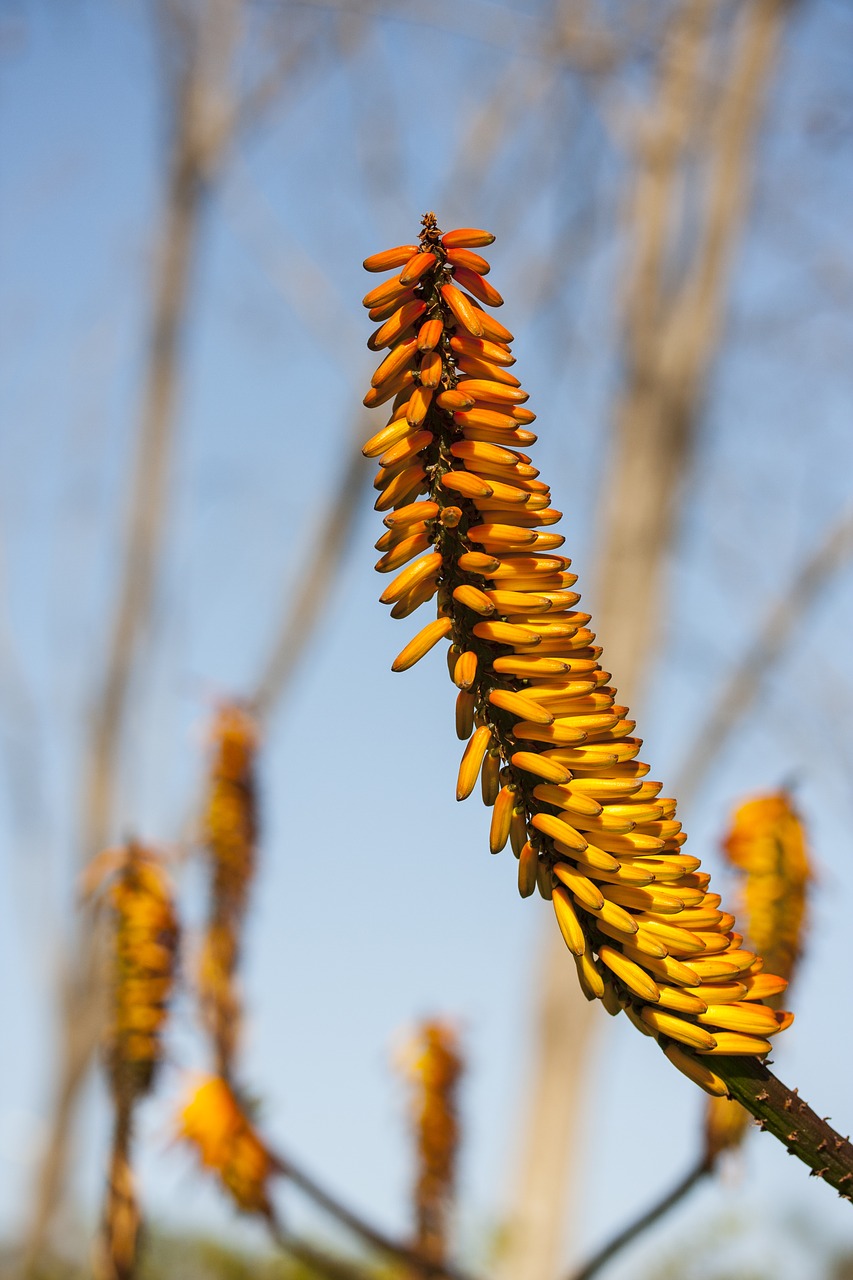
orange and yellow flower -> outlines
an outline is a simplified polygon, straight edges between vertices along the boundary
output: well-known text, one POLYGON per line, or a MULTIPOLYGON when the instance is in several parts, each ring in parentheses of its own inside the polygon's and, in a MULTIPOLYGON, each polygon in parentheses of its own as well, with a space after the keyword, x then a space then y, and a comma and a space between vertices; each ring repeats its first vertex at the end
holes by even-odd
POLYGON ((202 1165, 214 1171, 222 1184, 240 1209, 251 1212, 270 1213, 270 1205, 268 1184, 275 1169, 275 1162, 246 1115, 243 1107, 227 1082, 219 1076, 209 1076, 197 1082, 181 1110, 179 1135, 195 1147, 202 1165))
POLYGON ((715 1054, 765 1055, 772 1036, 791 1021, 765 1001, 785 989, 785 979, 763 971, 763 960, 746 947, 696 858, 686 854, 675 805, 638 757, 642 745, 627 707, 620 704, 577 592, 548 488, 526 450, 536 442, 526 393, 513 373, 512 334, 485 309, 502 305, 479 250, 494 240, 488 232, 466 227, 443 235, 429 213, 418 240, 366 259, 367 270, 395 272, 363 299, 377 327, 367 345, 383 355, 364 402, 369 407, 390 403, 390 420, 365 445, 364 454, 379 461, 376 508, 385 515, 377 571, 394 575, 380 598, 398 619, 435 599, 436 614, 403 649, 392 668, 403 671, 447 638, 451 676, 457 686, 457 733, 467 742, 458 777, 457 799, 467 798, 480 778, 485 802, 492 808, 490 847, 496 853, 509 841, 518 860, 520 894, 549 898, 587 998, 601 998, 612 1014, 622 1010, 641 1031, 657 1040, 674 1064, 713 1094, 728 1091, 712 1067, 715 1054))
POLYGON ((110 1016, 106 1036, 106 1056, 114 1087, 138 1096, 150 1087, 162 1055, 162 1030, 168 1014, 168 1004, 174 984, 179 932, 171 885, 154 851, 132 842, 126 848, 106 851, 93 861, 87 874, 88 888, 97 889, 107 882, 103 895, 112 912, 113 933, 112 968, 110 983, 110 1016))
POLYGON ((459 1135, 457 1096, 459 1081, 464 1069, 455 1030, 443 1021, 431 1020, 422 1024, 400 1058, 406 1074, 414 1086, 412 1101, 412 1117, 418 1160, 415 1194, 416 1231, 415 1244, 418 1250, 433 1261, 442 1261, 447 1253, 448 1220, 453 1203, 459 1135))
POLYGON ((218 1070, 227 1074, 231 1069, 237 1046, 242 1012, 236 974, 240 956, 242 927, 249 887, 255 870, 258 821, 255 774, 258 734, 255 720, 241 707, 228 703, 219 710, 212 730, 213 754, 204 827, 205 844, 211 871, 211 889, 209 917, 202 944, 198 972, 199 993, 203 1016, 215 1047, 218 1070))
POLYGON ((790 981, 801 954, 805 930, 806 897, 812 874, 803 824, 786 791, 748 800, 737 809, 723 847, 730 862, 742 873, 741 886, 742 910, 748 939, 775 970, 790 981))
MULTIPOLYGON (((734 813, 731 828, 723 843, 724 854, 741 875, 740 899, 746 937, 774 971, 791 983, 803 946, 806 924, 806 898, 812 874, 803 824, 785 790, 746 801, 734 813)), ((751 1116, 739 1103, 712 1097, 706 1113, 706 1150, 712 1161, 723 1151, 738 1146, 747 1130, 751 1116)), ((767 997, 771 1007, 778 1007, 779 995, 767 997)))
POLYGON ((213 869, 215 899, 232 914, 238 914, 244 910, 249 883, 254 872, 257 837, 257 813, 255 763, 258 741, 257 725, 249 713, 236 704, 225 704, 218 712, 211 733, 214 748, 205 821, 205 839, 213 869))

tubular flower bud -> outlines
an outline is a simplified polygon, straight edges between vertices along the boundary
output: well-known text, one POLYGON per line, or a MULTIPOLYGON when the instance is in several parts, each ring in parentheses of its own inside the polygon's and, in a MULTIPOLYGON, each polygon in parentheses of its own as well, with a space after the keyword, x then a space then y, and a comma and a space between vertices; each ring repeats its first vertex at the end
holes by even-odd
POLYGON ((218 1076, 201 1078, 182 1107, 179 1119, 179 1135, 195 1147, 202 1165, 213 1170, 238 1207, 247 1212, 269 1213, 271 1208, 267 1186, 276 1167, 273 1157, 257 1134, 237 1096, 225 1080, 218 1076))
POLYGON ((228 1076, 236 1048, 241 1018, 241 1002, 236 982, 243 919, 249 886, 255 870, 257 829, 255 765, 258 732, 253 718, 240 707, 229 703, 219 710, 212 730, 213 752, 204 825, 206 850, 211 872, 210 908, 197 973, 203 1018, 215 1047, 218 1069, 228 1076))
MULTIPOLYGON (((734 813, 731 827, 723 842, 723 851, 729 862, 741 873, 740 896, 746 936, 773 971, 773 975, 761 973, 752 979, 753 1000, 759 993, 771 1008, 778 1009, 786 986, 792 979, 802 951, 806 920, 806 898, 812 875, 803 825, 787 793, 782 791, 745 802, 734 813)), ((723 1151, 738 1147, 749 1127, 750 1115, 739 1103, 721 1098, 711 1098, 706 1112, 705 1131, 706 1150, 711 1161, 723 1151)))
MULTIPOLYGON (((433 259, 419 275, 409 262, 405 280, 417 279, 405 301, 423 302, 424 309, 391 349, 400 382, 396 420, 426 373, 433 396, 422 421, 395 440, 423 432, 424 442, 409 462, 410 475, 393 490, 398 472, 381 464, 377 485, 389 509, 423 507, 423 530, 433 553, 422 557, 411 573, 428 575, 429 588, 416 597, 417 605, 435 597, 438 617, 451 620, 447 639, 456 655, 472 655, 461 679, 458 661, 451 674, 473 699, 474 732, 464 752, 457 790, 459 800, 472 792, 485 755, 501 765, 501 785, 513 792, 514 847, 520 850, 519 884, 523 897, 535 886, 551 902, 589 998, 601 997, 611 1013, 624 1009, 639 1030, 657 1040, 675 1066, 713 1093, 721 1090, 709 1065, 715 1053, 765 1054, 769 1037, 789 1021, 765 1002, 766 988, 749 985, 765 964, 733 930, 734 917, 722 911, 697 860, 681 852, 686 837, 675 817, 675 807, 638 757, 642 743, 602 664, 589 616, 575 611, 579 598, 560 534, 539 530, 558 521, 547 485, 518 445, 518 425, 534 421, 518 379, 508 373, 512 335, 484 309, 501 304, 500 294, 455 251, 491 244, 488 232, 466 228, 443 236, 432 213, 424 216, 418 253, 433 259), (744 989, 734 1008, 724 998, 736 980, 744 989), (429 324, 428 342, 420 343, 420 329, 429 324), (523 850, 522 822, 531 851, 523 850)), ((367 306, 407 291, 398 275, 368 294, 367 306)), ((493 846, 504 834, 502 816, 492 829, 493 846)), ((364 451, 377 457, 375 436, 364 451)), ((384 602, 399 599, 386 589, 384 602)))
POLYGON ((162 1056, 161 1038, 175 977, 179 929, 170 883, 154 851, 132 842, 122 849, 105 851, 89 866, 85 887, 88 892, 100 892, 112 915, 112 970, 110 984, 110 1015, 105 1043, 105 1056, 114 1095, 125 1103, 148 1092, 162 1056))
POLYGON ((453 1028, 441 1021, 426 1021, 401 1054, 403 1070, 413 1086, 411 1114, 417 1153, 417 1172, 414 1197, 416 1223, 415 1246, 424 1256, 435 1262, 442 1262, 447 1255, 448 1222, 453 1205, 456 1177, 456 1160, 459 1144, 457 1097, 459 1081, 464 1070, 464 1062, 459 1052, 457 1036, 453 1028))

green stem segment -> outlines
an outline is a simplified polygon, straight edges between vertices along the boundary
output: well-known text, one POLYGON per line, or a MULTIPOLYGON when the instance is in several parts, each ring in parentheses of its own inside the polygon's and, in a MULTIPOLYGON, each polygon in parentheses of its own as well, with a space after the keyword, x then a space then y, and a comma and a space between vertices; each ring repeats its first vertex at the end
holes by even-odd
POLYGON ((789 1154, 796 1156, 811 1169, 811 1176, 819 1177, 835 1188, 843 1199, 853 1203, 853 1147, 848 1137, 842 1137, 830 1125, 827 1118, 820 1118, 799 1095, 796 1089, 790 1091, 758 1058, 714 1056, 710 1061, 714 1070, 728 1085, 731 1095, 755 1117, 758 1127, 771 1133, 785 1146, 789 1154))

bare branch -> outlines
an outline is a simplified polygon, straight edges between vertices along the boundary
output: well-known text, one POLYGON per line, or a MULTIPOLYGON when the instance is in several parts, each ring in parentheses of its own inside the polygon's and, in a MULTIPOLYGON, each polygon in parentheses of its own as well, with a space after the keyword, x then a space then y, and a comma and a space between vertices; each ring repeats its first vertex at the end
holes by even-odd
POLYGON ((688 267, 674 287, 671 258, 683 165, 699 126, 710 41, 711 0, 686 0, 677 17, 656 114, 641 136, 634 219, 638 234, 626 305, 627 381, 616 415, 616 435, 604 510, 604 532, 597 583, 599 628, 623 695, 635 703, 640 671, 657 635, 662 577, 677 522, 680 484, 695 438, 704 390, 717 342, 735 240, 743 219, 754 140, 788 0, 755 0, 742 7, 735 28, 709 136, 705 209, 688 267))
POLYGON ((339 1222, 361 1238, 365 1243, 406 1263, 420 1276, 431 1276, 448 1280, 472 1280, 469 1275, 448 1263, 429 1258, 385 1234, 324 1189, 309 1175, 289 1158, 277 1152, 275 1159, 277 1170, 339 1222))
POLYGON ((681 1202, 712 1170, 712 1164, 704 1154, 702 1159, 660 1200, 612 1238, 580 1269, 571 1273, 570 1280, 592 1280, 609 1261, 681 1202))
MULTIPOLYGON (((216 0, 195 32, 195 44, 188 53, 177 97, 177 114, 155 282, 152 325, 142 399, 137 455, 132 479, 124 555, 102 686, 95 698, 86 759, 79 848, 82 865, 109 840, 132 667, 151 605, 167 506, 168 480, 173 446, 181 337, 184 329, 191 273, 198 248, 202 206, 226 150, 233 113, 230 106, 231 64, 238 35, 241 0, 216 0)), ((80 927, 75 959, 67 968, 63 983, 59 1080, 47 1151, 40 1170, 26 1252, 26 1268, 33 1267, 41 1253, 62 1182, 74 1103, 87 1070, 98 1034, 99 1018, 97 948, 92 945, 93 922, 87 914, 80 927)))
POLYGON ((799 619, 810 609, 834 576, 844 569, 853 557, 853 511, 848 511, 832 525, 815 551, 798 569, 792 579, 771 605, 753 641, 726 682, 706 721, 695 734, 676 785, 676 791, 683 804, 689 804, 738 725, 754 706, 761 693, 764 682, 792 639, 799 619))
POLYGON ((312 543, 313 549, 306 561, 301 579, 294 592, 289 592, 279 628, 266 665, 251 699, 252 707, 259 716, 268 716, 281 697, 303 653, 317 618, 325 603, 330 583, 336 570, 358 514, 361 496, 368 474, 359 444, 364 438, 359 415, 359 430, 352 437, 337 488, 319 525, 319 529, 312 543))

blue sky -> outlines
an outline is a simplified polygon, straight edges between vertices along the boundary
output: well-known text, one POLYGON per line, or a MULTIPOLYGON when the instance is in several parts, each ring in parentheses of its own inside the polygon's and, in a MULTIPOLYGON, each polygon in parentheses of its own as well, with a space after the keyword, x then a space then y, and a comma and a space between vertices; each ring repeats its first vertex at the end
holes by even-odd
MULTIPOLYGON (((435 207, 443 224, 487 225, 500 233, 490 255, 523 380, 540 420, 536 462, 552 486, 583 589, 594 554, 595 515, 619 360, 616 341, 626 169, 619 131, 648 90, 648 56, 638 57, 618 84, 586 85, 528 51, 548 13, 533 2, 525 10, 485 4, 435 13, 432 25, 373 19, 342 31, 330 10, 305 6, 297 22, 318 35, 317 65, 236 146, 206 215, 186 337, 164 561, 135 683, 123 773, 120 827, 173 841, 201 775, 204 725, 215 697, 249 691, 337 479, 370 373, 361 258, 414 235, 422 211, 435 207), (486 94, 510 96, 525 79, 485 182, 453 159, 486 94), (343 34, 356 43, 349 64, 339 54, 343 34), (557 301, 540 302, 556 276, 557 301)), ((453 801, 458 752, 444 662, 437 653, 402 677, 388 666, 415 627, 387 619, 372 566, 381 525, 368 497, 295 682, 267 727, 263 760, 264 840, 246 951, 246 1081, 262 1099, 271 1134, 388 1229, 406 1230, 409 1165, 402 1090, 389 1063, 400 1029, 431 1012, 459 1019, 468 1053, 462 1188, 465 1240, 477 1248, 504 1206, 527 1049, 544 903, 518 901, 511 857, 489 858, 483 806, 453 801)), ((50 983, 73 902, 74 825, 83 720, 103 655, 138 404, 166 139, 162 67, 144 4, 20 2, 0 17, 0 336, 2 340, 0 470, 4 740, 0 767, 0 958, 16 1045, 0 1067, 0 1226, 12 1231, 21 1217, 51 1081, 50 983)), ((655 775, 670 779, 720 680, 799 562, 850 499, 853 258, 844 213, 851 201, 851 15, 845 5, 815 0, 793 12, 763 131, 748 222, 738 250, 722 348, 711 381, 670 580, 664 642, 639 721, 655 775)), ((850 911, 850 571, 798 623, 796 640, 688 814, 692 848, 713 868, 727 812, 740 796, 795 776, 820 868, 808 957, 797 989, 798 1020, 778 1054, 778 1073, 842 1126, 848 1113, 847 916, 850 911)), ((579 1252, 605 1236, 692 1161, 701 1100, 641 1036, 603 1016, 584 1146, 579 1252)), ((146 1206, 162 1222, 246 1232, 167 1140, 179 1069, 203 1064, 203 1049, 184 1006, 161 1096, 145 1107, 141 1161, 146 1206)), ((849 1212, 769 1140, 750 1142, 743 1183, 702 1191, 680 1220, 739 1205, 755 1239, 767 1240, 794 1208, 817 1218, 829 1239, 850 1239, 849 1212)), ((106 1129, 103 1095, 92 1085, 75 1174, 82 1208, 96 1205, 106 1129)), ((201 879, 192 868, 181 885, 189 922, 200 920, 201 879)), ((772 1273, 798 1275, 795 1251, 772 1273)))

